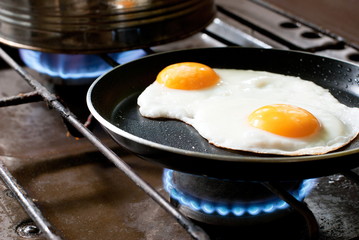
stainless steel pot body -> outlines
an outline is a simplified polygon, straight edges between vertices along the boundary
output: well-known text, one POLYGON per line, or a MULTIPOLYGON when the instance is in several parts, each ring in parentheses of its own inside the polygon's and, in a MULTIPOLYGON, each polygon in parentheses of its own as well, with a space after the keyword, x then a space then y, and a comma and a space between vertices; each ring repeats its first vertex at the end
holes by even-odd
POLYGON ((9 0, 1 0, 0 5, 0 41, 11 46, 49 52, 74 53, 91 53, 112 52, 137 48, 142 48, 168 42, 187 37, 199 31, 209 24, 215 15, 215 9, 214 0, 91 0, 9 0))

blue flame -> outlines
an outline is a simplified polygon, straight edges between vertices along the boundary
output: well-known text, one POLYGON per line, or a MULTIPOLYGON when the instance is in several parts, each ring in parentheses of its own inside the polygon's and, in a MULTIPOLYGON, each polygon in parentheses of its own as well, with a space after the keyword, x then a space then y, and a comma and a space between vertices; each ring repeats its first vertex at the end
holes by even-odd
MULTIPOLYGON (((19 52, 21 58, 28 67, 46 75, 63 79, 77 79, 84 78, 88 79, 95 78, 112 69, 113 68, 98 55, 70 54, 60 54, 48 53, 25 49, 20 49, 19 52)), ((123 64, 142 57, 146 55, 145 51, 141 49, 127 51, 107 54, 118 63, 123 64)))
MULTIPOLYGON (((261 203, 257 203, 235 204, 231 205, 223 204, 202 200, 188 195, 183 193, 176 189, 174 185, 172 184, 173 170, 165 169, 163 176, 163 181, 165 189, 170 195, 173 199, 177 200, 181 204, 190 208, 196 211, 201 211, 207 214, 218 214, 222 216, 226 216, 232 214, 238 217, 246 215, 255 216, 261 214, 271 213, 281 209, 285 209, 290 206, 284 201, 278 198, 278 199, 261 203)), ((296 190, 291 192, 291 193, 297 200, 302 201, 309 192, 314 187, 315 179, 307 179, 302 182, 300 187, 296 190)))

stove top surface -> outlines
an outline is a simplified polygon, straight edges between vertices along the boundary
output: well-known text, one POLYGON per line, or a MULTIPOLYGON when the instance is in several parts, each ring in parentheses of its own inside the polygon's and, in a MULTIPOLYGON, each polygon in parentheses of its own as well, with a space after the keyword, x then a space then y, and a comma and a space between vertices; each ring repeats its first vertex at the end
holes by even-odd
MULTIPOLYGON (((179 225, 175 219, 159 206, 101 154, 97 150, 87 139, 70 136, 61 117, 42 102, 0 108, 0 159, 7 167, 54 228, 63 239, 137 239, 191 239, 187 232, 179 225)), ((359 238, 359 186, 340 174, 319 178, 313 189, 304 201, 316 216, 320 229, 320 239, 333 240, 343 239, 344 240, 359 238)), ((32 222, 6 186, 1 183, 0 188, 0 239, 45 239, 44 235, 31 230, 32 222)), ((168 200, 168 196, 162 185, 162 176, 163 168, 138 158, 117 146, 101 128, 98 124, 94 123, 92 127, 95 135, 123 159, 146 181, 156 190, 168 200)), ((88 112, 85 106, 85 94, 88 86, 55 86, 34 71, 28 69, 31 74, 41 81, 50 89, 57 94, 82 121, 86 119, 88 112)), ((157 51, 165 51, 170 49, 203 46, 223 46, 224 44, 209 36, 223 20, 232 23, 223 13, 234 1, 223 1, 223 11, 219 13, 220 19, 206 30, 208 34, 200 33, 178 44, 169 44, 152 48, 157 51)), ((0 98, 7 97, 32 90, 14 70, 5 68, 0 70, 0 98)), ((288 239, 287 233, 278 236, 278 229, 270 230, 265 226, 267 232, 258 233, 256 225, 242 230, 247 234, 254 234, 242 239, 261 239, 270 235, 279 239, 288 239)), ((215 228, 208 228, 209 232, 213 231, 213 239, 229 239, 225 234, 217 236, 215 228)), ((303 239, 303 235, 296 234, 290 239, 303 239)), ((269 42, 279 48, 288 48, 280 44, 269 42)), ((280 1, 271 0, 270 2, 281 5, 280 1)), ((289 222, 283 221, 279 223, 285 226, 289 222)), ((288 224, 302 224, 295 221, 288 224)), ((239 8, 240 13, 247 8, 239 8)), ((254 44, 263 44, 263 42, 254 42, 254 44)), ((253 33, 259 36, 263 33, 253 33)), ((332 39, 323 39, 328 42, 332 39)), ((299 233, 304 230, 299 228, 299 233)))

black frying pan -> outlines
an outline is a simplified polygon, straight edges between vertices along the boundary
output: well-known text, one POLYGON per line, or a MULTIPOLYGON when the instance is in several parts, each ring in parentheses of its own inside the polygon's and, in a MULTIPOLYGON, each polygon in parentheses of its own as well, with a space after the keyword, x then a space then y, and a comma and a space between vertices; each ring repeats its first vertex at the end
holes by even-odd
POLYGON ((210 144, 204 139, 190 126, 175 120, 152 120, 144 118, 139 114, 136 100, 142 90, 154 81, 159 71, 170 64, 185 61, 191 61, 203 63, 216 68, 231 68, 260 70, 295 76, 310 80, 327 89, 341 102, 351 107, 359 107, 359 67, 353 64, 328 58, 300 52, 279 50, 230 47, 224 48, 209 48, 184 50, 151 55, 115 68, 97 79, 89 89, 87 97, 88 107, 93 115, 119 144, 139 156, 159 163, 168 168, 186 172, 224 178, 234 178, 256 180, 291 179, 317 177, 330 174, 358 166, 359 141, 358 137, 348 145, 334 152, 322 155, 293 157, 255 154, 218 148, 210 144))

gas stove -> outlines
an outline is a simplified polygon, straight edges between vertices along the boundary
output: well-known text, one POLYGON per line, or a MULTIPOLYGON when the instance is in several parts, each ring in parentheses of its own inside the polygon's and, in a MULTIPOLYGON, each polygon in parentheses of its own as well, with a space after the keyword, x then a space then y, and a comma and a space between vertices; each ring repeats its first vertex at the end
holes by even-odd
MULTIPOLYGON (((201 235, 202 231, 212 239, 261 239, 271 237, 278 239, 337 239, 350 240, 359 239, 359 168, 315 179, 282 183, 272 182, 244 184, 240 181, 206 178, 165 169, 153 163, 142 160, 118 146, 89 115, 85 102, 85 94, 94 76, 78 77, 78 71, 72 74, 65 68, 55 71, 54 76, 50 74, 51 64, 38 62, 33 66, 34 58, 49 58, 58 60, 59 56, 24 50, 20 54, 16 48, 1 46, 5 50, 0 56, 16 70, 1 62, 0 121, 0 145, 1 175, 5 183, 1 183, 0 202, 1 239, 157 239, 192 239, 194 235, 200 239, 208 239, 201 235), (237 192, 251 192, 250 203, 237 192), (191 219, 189 225, 176 210, 191 219), (234 199, 237 204, 225 205, 234 199), (43 101, 38 91, 48 99, 43 101), (198 234, 196 226, 201 227, 198 234), (220 195, 228 196, 224 200, 220 195)), ((322 28, 262 1, 236 1, 222 0, 217 2, 217 14, 213 22, 200 32, 185 39, 140 50, 121 52, 118 56, 103 54, 94 56, 111 67, 93 71, 96 77, 116 65, 152 53, 191 48, 236 46, 298 50, 341 59, 358 64, 359 60, 358 45, 322 28)), ((62 58, 72 57, 65 54, 62 58)))

